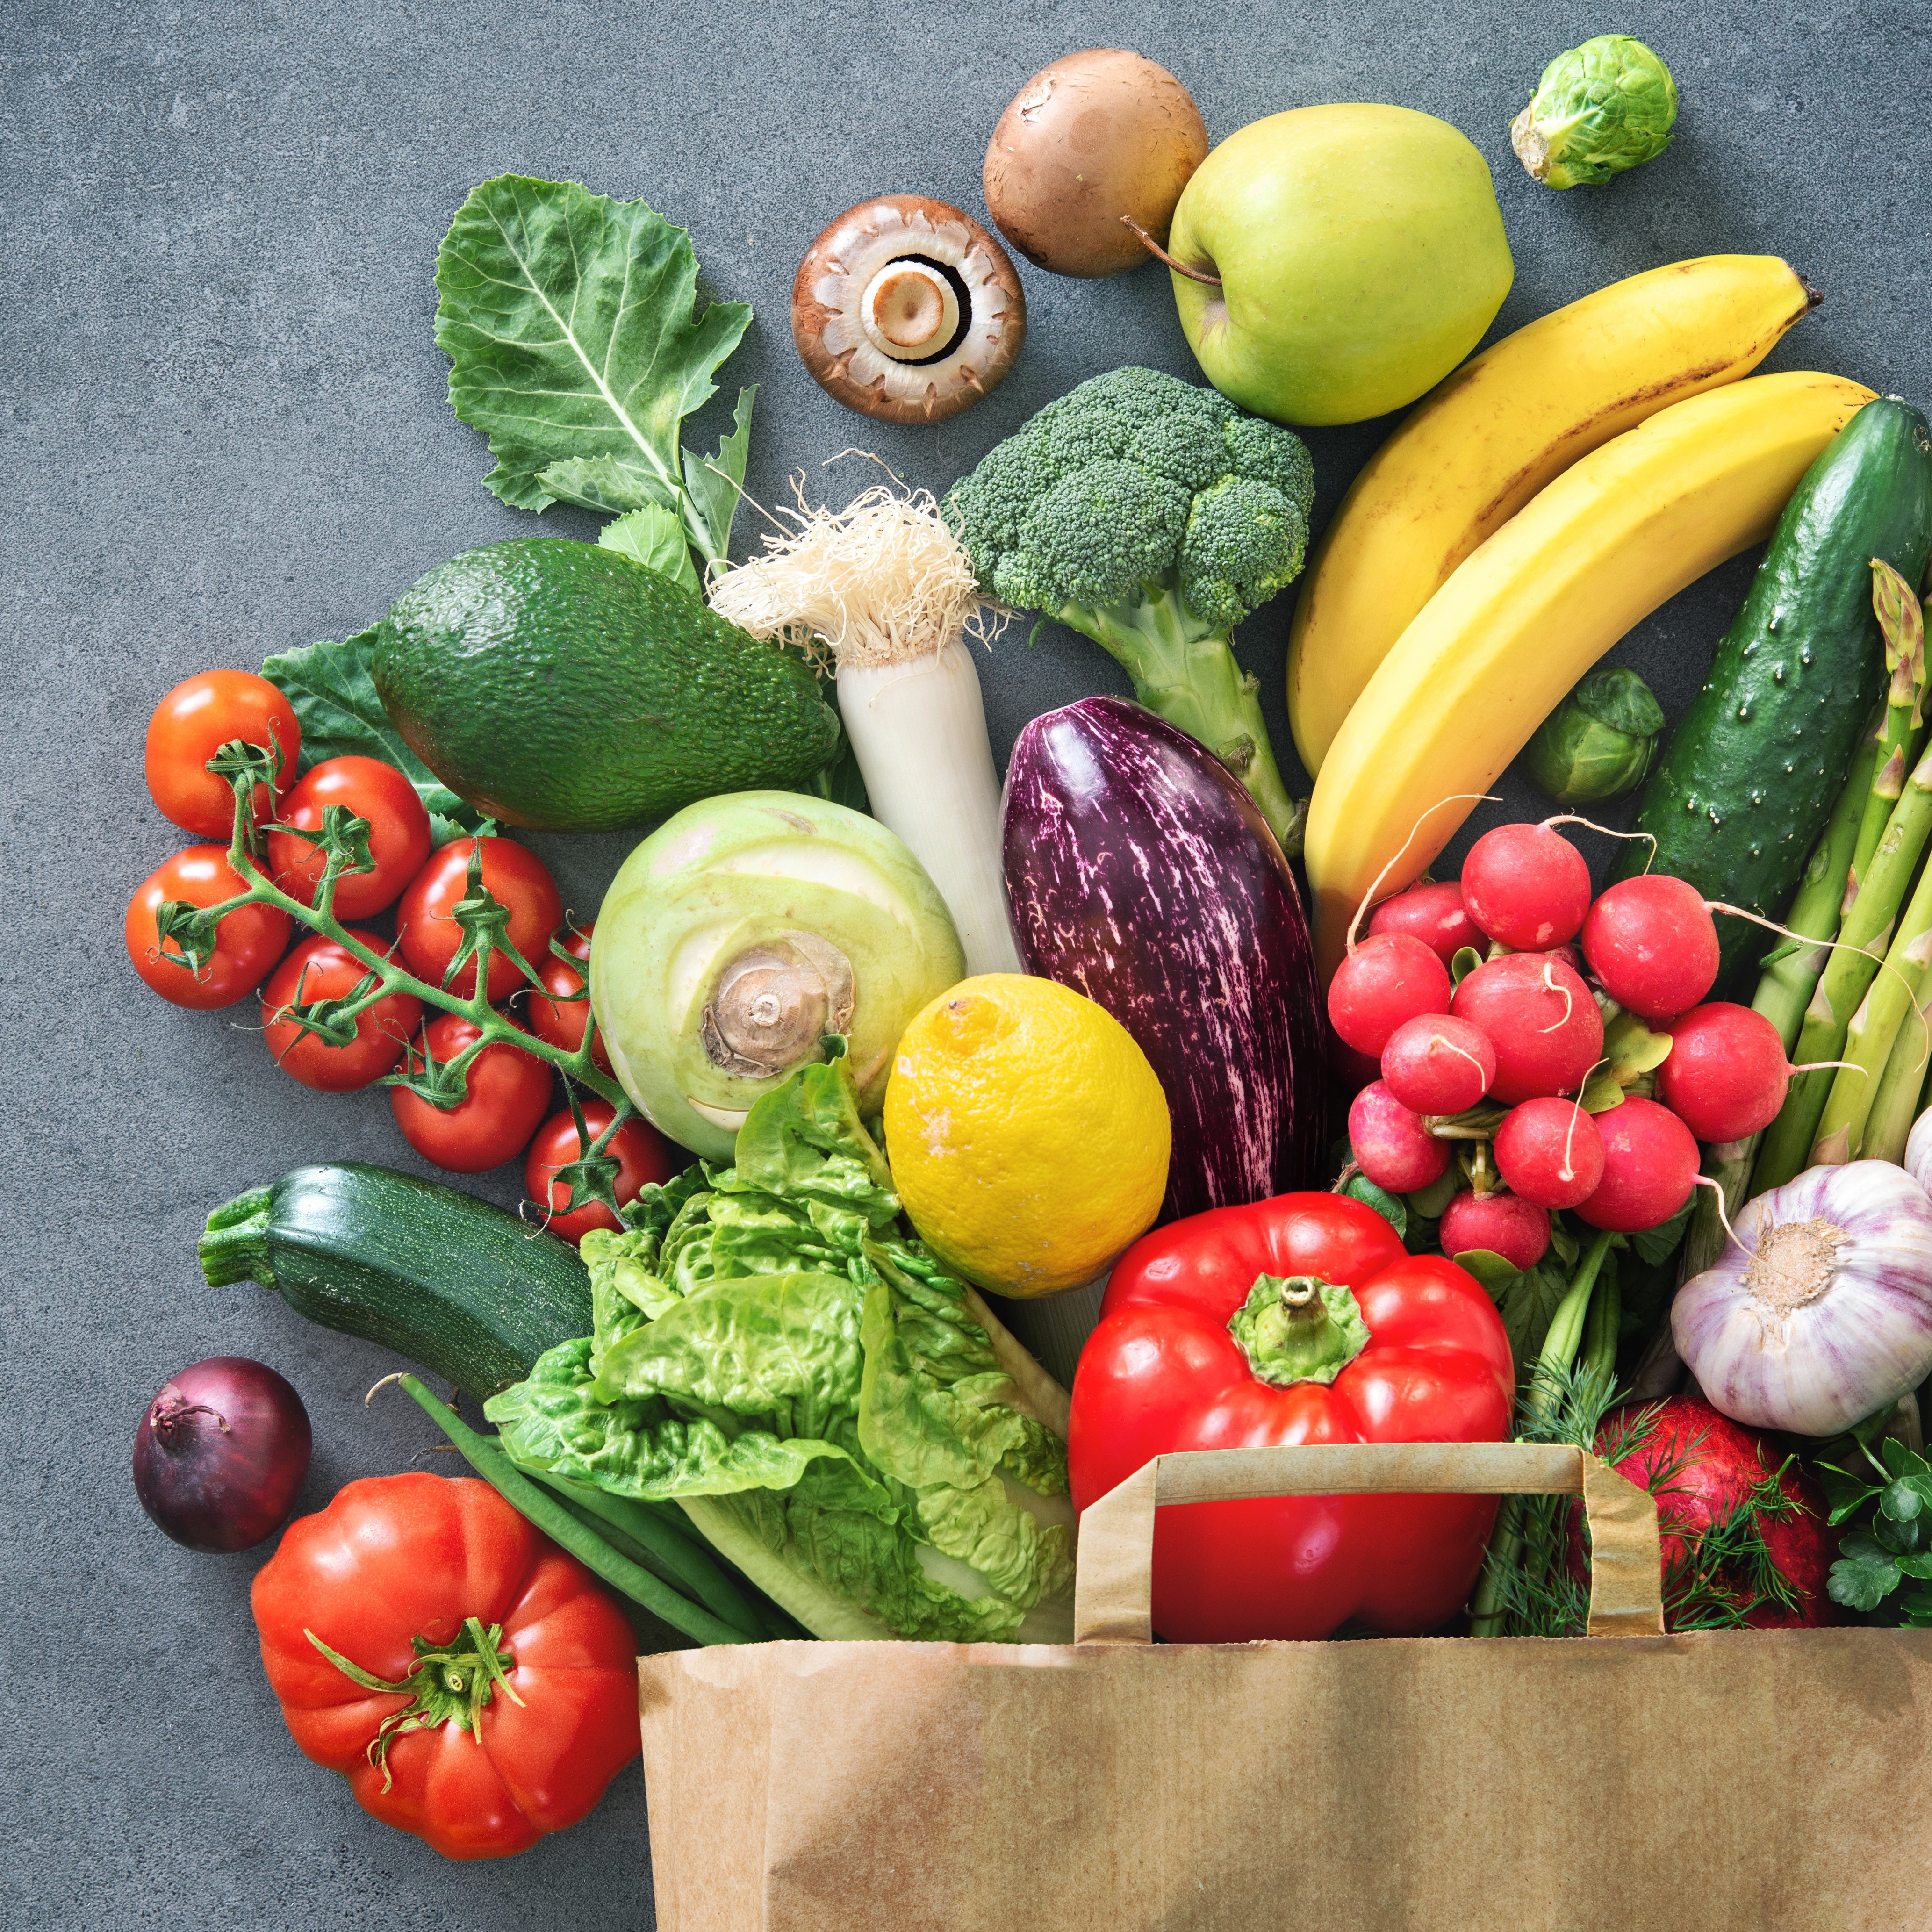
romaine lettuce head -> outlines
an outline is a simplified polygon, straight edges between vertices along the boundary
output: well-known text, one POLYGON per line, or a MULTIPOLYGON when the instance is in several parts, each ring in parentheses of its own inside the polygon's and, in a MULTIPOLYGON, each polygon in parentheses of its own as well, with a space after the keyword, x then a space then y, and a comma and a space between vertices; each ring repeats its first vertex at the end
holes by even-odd
POLYGON ((734 1168, 691 1172, 641 1197, 622 1232, 592 1232, 581 1244, 592 1282, 595 1333, 549 1351, 525 1382, 493 1398, 484 1410, 515 1462, 627 1497, 679 1502, 708 1540, 818 1636, 1064 1642, 1070 1638, 1073 1526, 1058 1392, 964 1285, 904 1230, 885 1157, 860 1123, 852 1079, 843 1058, 802 1068, 753 1108, 738 1136, 734 1168))

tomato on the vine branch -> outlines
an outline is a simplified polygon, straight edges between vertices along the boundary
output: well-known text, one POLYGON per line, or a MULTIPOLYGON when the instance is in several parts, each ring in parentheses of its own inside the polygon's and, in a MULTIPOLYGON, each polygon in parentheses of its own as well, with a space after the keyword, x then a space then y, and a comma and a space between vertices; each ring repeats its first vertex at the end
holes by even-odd
MULTIPOLYGON (((540 1127, 526 1155, 525 1184, 530 1199, 550 1210, 544 1223, 548 1232, 574 1244, 594 1228, 616 1231, 621 1223, 607 1204, 594 1199, 564 1212, 568 1200, 581 1194, 556 1176, 560 1171, 585 1158, 590 1144, 583 1138, 568 1110, 555 1114, 540 1127)), ((620 1207, 636 1198, 646 1184, 667 1182, 676 1171, 669 1144, 646 1122, 635 1115, 628 1118, 605 1143, 601 1154, 617 1163, 612 1186, 620 1207)), ((585 1127, 592 1142, 610 1126, 615 1110, 602 1101, 589 1100, 581 1105, 585 1127)))
POLYGON ((282 805, 280 821, 298 830, 270 832, 268 872, 280 889, 306 904, 313 905, 327 865, 325 848, 297 835, 301 831, 321 832, 326 808, 334 804, 367 822, 372 871, 340 874, 333 902, 334 916, 345 920, 371 916, 392 904, 419 874, 430 855, 432 840, 430 818, 414 785, 400 771, 374 758, 344 755, 318 764, 296 784, 282 805))
MULTIPOLYGON (((294 782, 302 734, 292 704, 273 683, 251 673, 214 669, 189 678, 165 694, 152 716, 145 740, 145 776, 157 808, 171 822, 201 837, 227 842, 232 828, 236 798, 229 782, 205 769, 222 745, 236 740, 276 749, 280 756, 276 790, 283 794, 294 782)), ((254 789, 254 816, 259 824, 271 816, 268 787, 262 784, 254 789)))
MULTIPOLYGON (((298 1005, 324 1022, 329 1018, 325 1003, 344 1003, 362 988, 370 970, 338 941, 317 934, 298 944, 270 977, 262 992, 266 1038, 278 1065, 298 1082, 321 1091, 350 1091, 368 1087, 396 1066, 421 1020, 422 1002, 412 994, 400 992, 388 994, 356 1016, 352 1040, 338 1044, 301 1022, 290 1010, 298 1005)), ((350 937, 380 955, 388 944, 375 934, 350 928, 350 937)))
MULTIPOLYGON (((403 956, 413 974, 438 986, 468 939, 458 911, 470 898, 469 874, 472 853, 481 848, 481 885, 508 913, 504 928, 511 943, 532 966, 545 955, 548 938, 562 920, 562 898, 547 868, 533 852, 505 837, 485 836, 454 840, 434 852, 404 892, 397 909, 398 936, 403 956)), ((492 1003, 501 1002, 524 978, 506 954, 492 952, 487 993, 492 1003)), ((464 963, 450 981, 450 991, 464 998, 474 994, 476 977, 473 962, 464 963)))
POLYGON ((249 888, 230 865, 226 847, 206 843, 188 847, 164 862, 136 890, 124 916, 124 935, 130 958, 138 975, 149 988, 178 1006, 206 1011, 232 1005, 254 992, 289 945, 290 916, 277 907, 257 903, 238 908, 222 918, 214 929, 212 954, 190 972, 176 939, 163 952, 158 921, 162 907, 172 902, 206 908, 244 893, 249 888))
MULTIPOLYGON (((408 1086, 394 1084, 390 1097, 397 1124, 410 1144, 426 1159, 452 1172, 478 1173, 499 1166, 521 1151, 546 1115, 553 1091, 548 1064, 508 1042, 498 1042, 485 1047, 464 1069, 466 1096, 452 1107, 443 1108, 408 1086)), ((435 1085, 441 1072, 481 1036, 478 1028, 459 1015, 443 1012, 430 1019, 418 1042, 410 1048, 406 1075, 420 1084, 435 1085)))

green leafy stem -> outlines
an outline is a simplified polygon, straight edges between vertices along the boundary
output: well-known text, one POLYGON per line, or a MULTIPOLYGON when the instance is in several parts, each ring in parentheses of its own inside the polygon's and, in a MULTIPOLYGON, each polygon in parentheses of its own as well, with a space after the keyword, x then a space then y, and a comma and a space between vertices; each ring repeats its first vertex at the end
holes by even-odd
MULTIPOLYGON (((598 1201, 616 1212, 614 1186, 620 1166, 608 1150, 612 1138, 636 1111, 620 1083, 596 1064, 596 1019, 590 1014, 580 1044, 574 1050, 554 1046, 522 1029, 489 1002, 488 988, 491 958, 501 952, 533 986, 538 975, 508 934, 508 911, 482 879, 482 836, 472 845, 464 896, 452 910, 464 937, 439 986, 430 984, 355 936, 336 916, 333 907, 340 879, 374 870, 368 822, 338 806, 326 808, 320 830, 256 824, 251 805, 256 786, 277 784, 283 759, 280 750, 234 740, 221 746, 206 769, 229 781, 236 797, 228 862, 247 890, 206 908, 176 899, 158 909, 156 958, 197 975, 214 956, 220 921, 249 904, 267 905, 340 946, 366 968, 364 976, 345 996, 291 1003, 274 1016, 337 1048, 354 1041, 359 1017, 393 995, 401 994, 470 1022, 478 1036, 448 1061, 436 1063, 425 1045, 406 1054, 401 1070, 384 1078, 446 1112, 465 1100, 468 1070, 490 1047, 506 1044, 548 1064, 562 1076, 579 1137, 580 1158, 556 1169, 554 1179, 570 1190, 560 1214, 598 1201), (264 839, 271 830, 306 839, 322 853, 326 864, 311 906, 284 890, 261 868, 264 839), (599 1134, 590 1134, 577 1094, 581 1086, 610 1104, 613 1118, 599 1134), (476 990, 467 997, 451 990, 452 981, 473 962, 476 990)), ((558 1004, 588 1000, 587 989, 544 994, 558 1004)), ((550 951, 580 971, 583 963, 552 938, 550 951)))

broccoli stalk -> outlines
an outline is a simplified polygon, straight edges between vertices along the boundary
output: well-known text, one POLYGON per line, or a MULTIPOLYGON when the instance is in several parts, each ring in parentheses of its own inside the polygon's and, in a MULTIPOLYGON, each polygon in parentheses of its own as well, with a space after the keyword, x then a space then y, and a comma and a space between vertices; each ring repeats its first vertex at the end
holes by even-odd
POLYGON ((1128 671, 1138 701, 1210 748, 1246 788, 1287 854, 1299 854, 1307 801, 1292 799, 1276 761, 1258 700, 1258 680, 1238 665, 1228 630, 1198 618, 1172 587, 1148 586, 1146 597, 1129 602, 1096 608, 1068 604, 1044 614, 1102 646, 1128 671))
POLYGON ((982 588, 1010 607, 1034 609, 1101 644, 1130 673, 1139 701, 1213 750, 1242 781, 1286 850, 1298 850, 1302 809, 1288 796, 1256 700, 1257 682, 1236 664, 1231 639, 1234 626, 1293 580, 1303 566, 1313 473, 1306 448, 1291 432, 1241 412, 1216 392, 1148 369, 1127 368, 1088 380, 1042 410, 950 491, 943 508, 971 559, 982 588))

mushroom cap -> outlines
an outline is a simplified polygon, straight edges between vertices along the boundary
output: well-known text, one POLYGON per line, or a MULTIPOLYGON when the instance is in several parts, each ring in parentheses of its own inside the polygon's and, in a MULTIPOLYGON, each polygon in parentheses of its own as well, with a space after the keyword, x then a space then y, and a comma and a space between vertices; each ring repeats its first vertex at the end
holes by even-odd
POLYGON ((794 283, 792 309, 794 337, 804 365, 824 388, 847 406, 876 419, 904 423, 937 422, 959 413, 998 385, 1016 362, 1025 335, 1025 300, 1010 256, 988 231, 956 207, 922 195, 886 195, 849 208, 823 231, 802 259, 794 283), (902 338, 922 325, 946 327, 944 346, 923 359, 902 338), (896 290, 905 298, 899 312, 907 326, 886 319, 882 306, 896 290), (916 301, 920 284, 950 292, 955 300, 916 301), (926 263, 927 274, 885 274, 892 263, 926 263))
POLYGON ((1067 276, 1098 278, 1134 268, 1149 259, 1142 242, 1122 222, 1125 216, 1164 244, 1180 192, 1209 150, 1208 134, 1197 105, 1184 86, 1168 70, 1135 52, 1099 47, 1067 55, 1035 74, 1006 108, 990 140, 982 172, 986 206, 1004 238, 1035 265, 1067 276))

